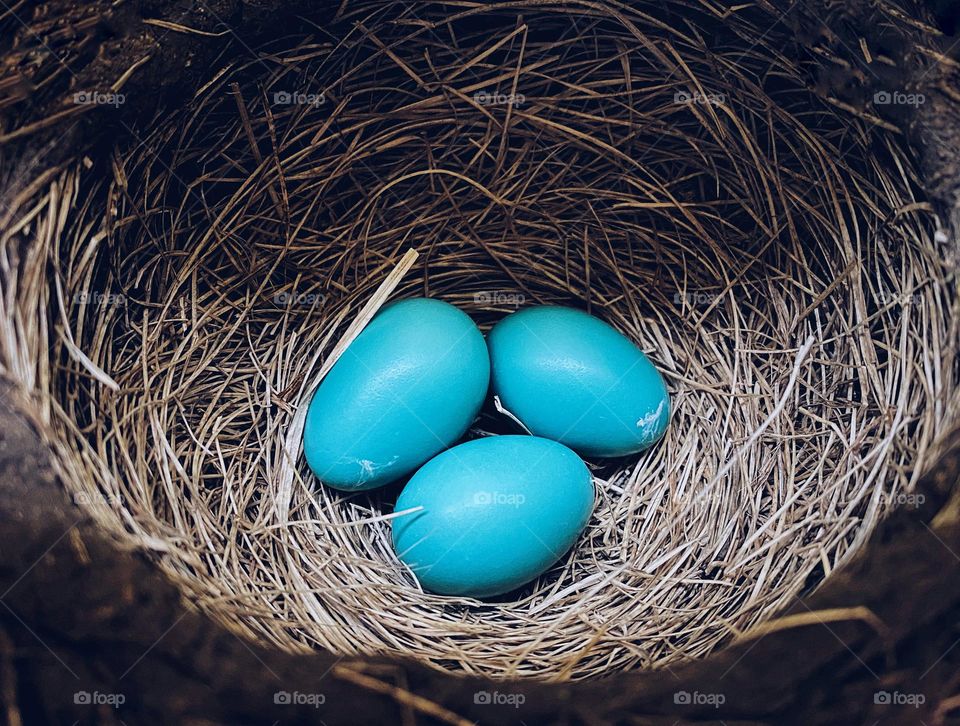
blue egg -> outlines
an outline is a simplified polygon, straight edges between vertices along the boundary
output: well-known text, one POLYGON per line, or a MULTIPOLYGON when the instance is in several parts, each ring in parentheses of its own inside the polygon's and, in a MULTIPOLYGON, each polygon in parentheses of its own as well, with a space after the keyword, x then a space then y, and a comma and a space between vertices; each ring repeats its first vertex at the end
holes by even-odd
POLYGON ((490 372, 488 352, 482 334, 466 314, 454 306, 436 299, 414 298, 386 305, 367 325, 323 379, 309 405, 304 428, 304 453, 309 467, 324 484, 346 491, 366 490, 389 483, 409 473, 462 436, 476 416, 487 393, 490 372))
POLYGON ((422 506, 420 511, 399 516, 393 520, 393 543, 399 558, 411 568, 423 588, 439 594, 484 597, 506 593, 536 578, 561 558, 571 548, 589 520, 595 502, 591 473, 578 455, 560 443, 532 436, 493 436, 458 445, 431 459, 410 479, 395 504, 396 513, 422 506))
POLYGON ((630 340, 605 322, 577 309, 554 306, 539 306, 522 309, 508 316, 495 325, 488 336, 492 370, 492 388, 504 406, 534 434, 560 441, 585 456, 612 457, 636 453, 650 446, 664 435, 670 416, 669 395, 663 378, 643 352, 630 340))

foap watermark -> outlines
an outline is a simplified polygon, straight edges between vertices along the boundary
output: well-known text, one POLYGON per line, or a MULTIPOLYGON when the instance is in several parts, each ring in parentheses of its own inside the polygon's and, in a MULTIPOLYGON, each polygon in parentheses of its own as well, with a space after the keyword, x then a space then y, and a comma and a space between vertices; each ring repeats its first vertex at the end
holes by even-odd
POLYGON ((874 705, 881 705, 910 706, 917 709, 926 702, 926 696, 922 693, 902 693, 898 691, 889 692, 889 691, 882 690, 874 693, 874 705))
POLYGON ((524 704, 526 699, 524 694, 520 693, 504 693, 497 691, 479 691, 474 693, 474 703, 480 705, 503 705, 518 708, 524 704))
POLYGON ((124 704, 126 700, 126 696, 121 693, 102 693, 98 691, 78 691, 73 694, 73 702, 78 705, 109 706, 114 708, 118 708, 124 704))
POLYGON ((304 105, 316 107, 323 105, 326 101, 326 97, 325 92, 315 93, 309 93, 294 91, 275 91, 273 94, 273 105, 304 105))
POLYGON ((323 293, 307 293, 279 292, 273 296, 273 303, 279 306, 301 306, 308 307, 319 303, 321 304, 325 302, 327 296, 323 293))
POLYGON ((73 495, 74 502, 79 506, 89 506, 98 503, 104 503, 112 507, 122 506, 123 502, 123 498, 121 495, 112 493, 103 495, 86 492, 78 492, 73 495))
POLYGON ((74 295, 74 302, 83 305, 124 305, 126 302, 126 297, 120 293, 107 293, 96 291, 92 292, 79 292, 74 295))
POLYGON ((925 503, 926 499, 925 495, 921 493, 900 492, 890 497, 890 502, 897 507, 910 508, 919 508, 925 503))
POLYGON ((715 294, 703 292, 682 292, 676 291, 673 296, 673 302, 678 305, 683 304, 689 307, 705 307, 713 304, 718 300, 719 296, 715 294))
POLYGON ((93 91, 80 91, 73 94, 73 103, 80 105, 98 105, 118 107, 126 102, 126 95, 121 93, 93 91))
POLYGON ((481 305, 496 305, 518 307, 524 303, 526 299, 525 295, 521 293, 503 291, 499 290, 493 290, 491 291, 481 291, 474 293, 474 303, 481 305))
POLYGON ((721 693, 704 693, 697 691, 692 692, 684 691, 679 691, 674 693, 674 703, 678 705, 704 705, 718 708, 725 703, 726 699, 725 695, 721 693))
POLYGON ((721 105, 725 103, 726 99, 726 95, 722 93, 706 93, 698 91, 692 92, 684 90, 679 90, 674 93, 674 103, 679 104, 710 105, 721 105))
POLYGON ((925 103, 926 99, 924 93, 908 93, 900 91, 879 91, 874 94, 873 99, 874 105, 904 105, 917 107, 925 103))
POLYGON ((918 293, 911 294, 890 292, 885 290, 881 290, 876 293, 875 298, 878 304, 883 305, 899 305, 904 306, 920 304, 923 300, 923 296, 918 293))
POLYGON ((317 709, 327 701, 324 693, 305 693, 297 691, 291 692, 283 691, 279 691, 274 693, 274 704, 283 705, 311 706, 317 709))
POLYGON ((507 94, 498 92, 478 91, 473 96, 475 102, 480 105, 487 106, 500 106, 509 105, 516 106, 523 105, 526 101, 526 97, 521 93, 511 93, 507 94))
POLYGON ((510 506, 517 507, 522 506, 525 502, 525 495, 517 493, 508 493, 481 491, 475 493, 473 499, 475 505, 482 506, 494 505, 499 506, 510 506))

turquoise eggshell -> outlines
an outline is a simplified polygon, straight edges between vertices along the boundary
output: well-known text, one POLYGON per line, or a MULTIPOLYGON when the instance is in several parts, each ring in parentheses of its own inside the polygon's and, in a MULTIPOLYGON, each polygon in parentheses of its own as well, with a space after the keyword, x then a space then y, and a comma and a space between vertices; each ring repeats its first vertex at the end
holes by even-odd
POLYGON ((663 378, 644 353, 630 340, 605 322, 577 309, 555 306, 537 306, 520 310, 499 321, 487 336, 492 368, 492 388, 504 406, 534 434, 560 441, 585 456, 612 457, 636 453, 650 446, 664 435, 670 416, 669 395, 663 378))
POLYGON ((579 456, 563 445, 537 436, 490 436, 456 446, 431 459, 409 480, 395 504, 396 513, 422 506, 422 510, 393 518, 393 543, 399 558, 411 568, 423 588, 436 593, 482 598, 506 593, 538 577, 570 549, 590 518, 595 501, 591 475, 579 456))
POLYGON ((309 467, 324 484, 346 491, 366 490, 389 483, 409 473, 462 436, 476 416, 487 393, 490 372, 488 352, 483 336, 468 315, 448 303, 428 298, 407 299, 385 306, 366 326, 322 380, 309 405, 304 428, 304 454, 309 467))

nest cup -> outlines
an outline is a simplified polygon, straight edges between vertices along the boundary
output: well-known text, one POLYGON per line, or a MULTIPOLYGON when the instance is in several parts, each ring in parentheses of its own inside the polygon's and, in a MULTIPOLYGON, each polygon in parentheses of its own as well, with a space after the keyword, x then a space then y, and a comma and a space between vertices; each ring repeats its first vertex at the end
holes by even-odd
MULTIPOLYGON (((118 145, 109 165, 69 170, 61 192, 83 221, 50 237, 42 256, 58 269, 55 290, 36 288, 35 305, 50 317, 34 343, 58 467, 81 504, 120 539, 151 554, 193 602, 236 631, 283 648, 403 656, 459 673, 508 678, 581 679, 627 669, 660 668, 705 655, 811 590, 853 553, 892 506, 912 506, 912 488, 954 416, 949 402, 958 380, 948 306, 956 291, 911 159, 898 135, 815 96, 807 72, 783 54, 783 39, 745 11, 722 18, 680 3, 565 8, 520 3, 513 7, 350 5, 326 35, 279 39, 216 70, 195 97, 118 145), (584 308, 622 331, 646 352, 668 380, 675 411, 665 440, 637 457, 593 461, 597 510, 574 550, 524 590, 487 602, 424 593, 391 550, 389 519, 398 488, 348 495, 318 485, 303 461, 295 418, 320 370, 409 247, 421 254, 392 291, 391 299, 427 294, 462 307, 486 330, 504 315, 524 305, 555 304, 584 308)), ((504 419, 487 410, 468 435, 497 431, 504 419)))

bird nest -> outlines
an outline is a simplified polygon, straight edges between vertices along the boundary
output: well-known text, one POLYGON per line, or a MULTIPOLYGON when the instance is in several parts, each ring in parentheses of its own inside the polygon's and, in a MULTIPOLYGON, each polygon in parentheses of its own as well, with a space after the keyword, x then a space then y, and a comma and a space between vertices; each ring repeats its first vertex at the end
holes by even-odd
MULTIPOLYGON (((710 652, 795 601, 854 553, 886 511, 913 503, 911 490, 952 417, 949 402, 958 380, 949 310, 955 291, 933 213, 919 190, 914 161, 896 132, 815 96, 805 72, 748 12, 713 16, 705 5, 520 4, 495 6, 359 4, 318 36, 281 39, 216 69, 195 96, 117 145, 109 161, 71 169, 55 189, 70 217, 45 219, 47 247, 32 254, 58 274, 20 281, 41 322, 33 337, 56 463, 81 504, 119 539, 152 555, 197 605, 238 632, 289 649, 404 656, 455 672, 507 678, 582 679, 617 670, 666 667, 710 652), (632 338, 665 375, 675 408, 666 439, 641 455, 592 461, 597 509, 573 551, 524 590, 488 602, 424 593, 391 548, 389 516, 400 486, 349 495, 323 487, 307 470, 298 436, 303 404, 324 369, 383 300, 432 296, 462 307, 484 329, 523 305, 556 304, 584 308, 632 338)), ((468 437, 513 430, 509 418, 494 408, 483 411, 468 437)))

